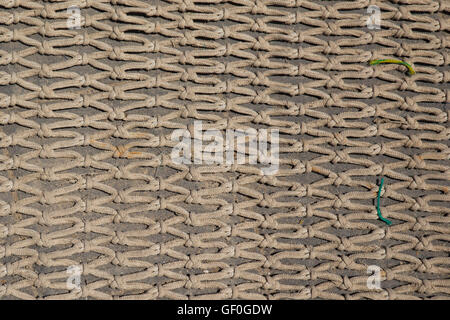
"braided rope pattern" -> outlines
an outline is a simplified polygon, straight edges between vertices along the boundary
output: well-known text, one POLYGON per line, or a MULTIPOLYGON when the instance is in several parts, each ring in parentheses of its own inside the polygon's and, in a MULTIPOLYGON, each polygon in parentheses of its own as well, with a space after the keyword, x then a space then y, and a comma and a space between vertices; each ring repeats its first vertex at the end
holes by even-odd
POLYGON ((335 1, 269 0, 102 0, 60 1, 0 0, 0 299, 54 299, 363 299, 439 299, 450 298, 450 184, 449 111, 450 53, 450 4, 447 0, 335 1), (194 120, 202 120, 206 129, 261 128, 280 130, 280 169, 274 176, 263 176, 250 164, 216 165, 183 165, 171 161, 171 133, 176 129, 193 130, 194 120), (379 265, 382 270, 382 289, 372 290, 366 286, 368 265, 379 265), (408 76, 403 65, 368 65, 372 59, 399 58, 412 64, 417 74, 408 76), (75 265, 82 269, 81 289, 67 290, 67 268, 75 265), (369 30, 366 25, 369 5, 381 7, 381 30, 369 30), (386 178, 382 194, 382 214, 393 222, 390 227, 378 219, 375 204, 380 176, 386 178), (75 5, 81 9, 81 29, 67 29, 68 8, 75 5))

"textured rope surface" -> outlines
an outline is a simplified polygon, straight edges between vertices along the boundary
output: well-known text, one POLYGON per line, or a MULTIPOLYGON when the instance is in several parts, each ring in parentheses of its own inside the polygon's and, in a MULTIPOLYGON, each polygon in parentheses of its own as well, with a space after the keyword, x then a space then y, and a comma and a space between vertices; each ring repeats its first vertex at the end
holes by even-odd
POLYGON ((111 0, 57 1, 0 0, 0 294, 0 299, 74 299, 78 298, 101 299, 365 299, 448 299, 450 295, 450 206, 449 89, 450 5, 448 1, 414 0, 395 1, 211 0, 169 0, 162 1, 111 0), (230 128, 259 128, 280 130, 280 169, 274 176, 260 176, 252 165, 179 165, 171 161, 171 133, 176 129, 193 130, 193 120, 202 120, 206 127, 224 131, 230 128), (378 265, 383 271, 381 290, 368 289, 368 265, 378 265), (377 177, 385 177, 382 211, 393 225, 389 226, 377 218, 377 177), (369 5, 380 6, 382 29, 370 31, 366 25, 369 5), (369 61, 394 58, 409 62, 417 73, 407 77, 403 67, 393 64, 369 65, 369 61), (67 290, 68 267, 81 266, 81 289, 67 290), (67 29, 68 8, 75 5, 81 9, 81 29, 67 29))

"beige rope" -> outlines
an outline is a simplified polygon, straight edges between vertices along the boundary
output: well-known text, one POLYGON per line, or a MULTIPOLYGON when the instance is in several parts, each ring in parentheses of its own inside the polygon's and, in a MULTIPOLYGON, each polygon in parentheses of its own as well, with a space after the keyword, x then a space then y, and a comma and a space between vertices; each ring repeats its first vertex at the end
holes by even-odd
POLYGON ((67 299, 84 298, 107 299, 362 299, 449 298, 449 204, 450 154, 449 143, 449 4, 445 1, 337 1, 252 0, 226 1, 165 0, 157 3, 135 0, 80 1, 80 29, 67 29, 68 9, 75 1, 48 2, 23 0, 0 0, 0 159, 0 299, 67 299), (205 128, 217 130, 255 128, 278 129, 280 133, 280 170, 273 176, 263 176, 255 165, 176 165, 170 158, 172 130, 185 129, 193 133, 193 120, 202 120, 205 128), (409 78, 395 65, 368 66, 369 61, 389 57, 409 60, 417 73, 409 78), (389 283, 374 291, 366 287, 368 264, 380 265, 389 283), (379 176, 384 176, 383 214, 395 222, 389 228, 378 221, 374 204, 379 176), (383 29, 368 30, 364 13, 370 4, 380 6, 383 29), (82 266, 81 291, 66 289, 68 266, 82 266))

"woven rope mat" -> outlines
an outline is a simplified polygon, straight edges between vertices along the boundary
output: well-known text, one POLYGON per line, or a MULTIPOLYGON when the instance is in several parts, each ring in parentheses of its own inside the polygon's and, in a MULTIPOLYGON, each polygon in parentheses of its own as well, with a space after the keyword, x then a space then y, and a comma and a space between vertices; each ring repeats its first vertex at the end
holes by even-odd
POLYGON ((63 1, 0 0, 0 120, 1 124, 0 201, 0 299, 376 299, 448 299, 450 295, 450 204, 449 91, 450 4, 447 0, 337 1, 265 0, 167 0, 163 1, 107 0, 63 1), (175 164, 170 156, 174 143, 170 138, 175 129, 192 130, 195 120, 202 120, 205 127, 220 130, 247 128, 280 130, 280 167, 276 175, 261 175, 254 165, 175 164), (411 63, 417 73, 409 77, 404 66, 392 64, 369 66, 370 59, 397 58, 411 63), (367 29, 370 4, 381 8, 381 29, 367 29), (368 267, 380 267, 381 289, 368 288, 368 267), (67 289, 68 271, 75 266, 81 269, 79 288, 67 289), (79 7, 81 28, 68 28, 70 6, 79 7), (376 197, 382 176, 381 211, 393 224, 389 226, 377 218, 376 197))

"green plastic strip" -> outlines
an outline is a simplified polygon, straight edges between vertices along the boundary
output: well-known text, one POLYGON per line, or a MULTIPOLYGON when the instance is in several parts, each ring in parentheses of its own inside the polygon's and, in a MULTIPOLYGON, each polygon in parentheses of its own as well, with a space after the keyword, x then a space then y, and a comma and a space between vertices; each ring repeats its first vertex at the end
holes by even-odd
POLYGON ((387 224, 390 225, 393 223, 389 220, 383 217, 381 213, 380 206, 380 196, 384 181, 384 178, 382 178, 380 183, 377 200, 377 209, 378 217, 387 224))
POLYGON ((401 60, 391 59, 381 59, 377 60, 372 60, 368 63, 371 65, 375 65, 383 63, 387 63, 400 64, 405 66, 408 68, 409 72, 410 75, 414 75, 416 73, 415 71, 410 64, 401 60))

